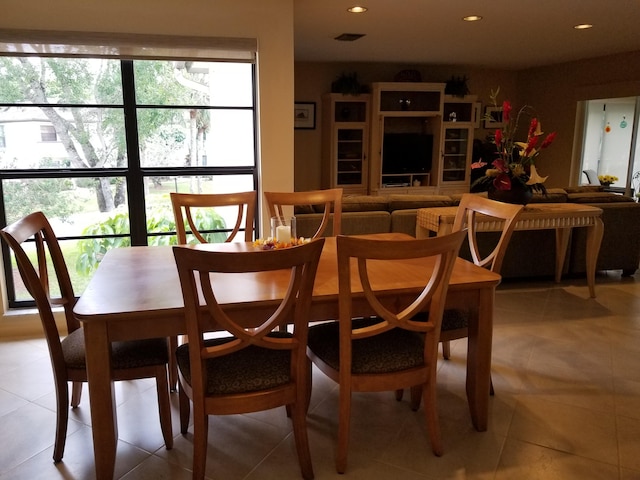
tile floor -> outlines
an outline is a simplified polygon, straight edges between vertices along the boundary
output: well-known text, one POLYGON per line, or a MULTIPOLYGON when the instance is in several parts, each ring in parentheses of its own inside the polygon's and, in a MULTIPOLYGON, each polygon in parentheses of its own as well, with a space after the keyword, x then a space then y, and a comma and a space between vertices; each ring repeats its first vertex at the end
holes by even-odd
MULTIPOLYGON (((618 272, 599 273, 597 280, 597 299, 589 299, 584 279, 566 280, 557 285, 546 281, 502 284, 497 294, 493 362, 493 378, 496 394, 490 401, 490 429, 480 434, 472 428, 464 394, 465 341, 453 342, 451 361, 440 361, 438 376, 440 417, 445 453, 438 459, 431 454, 422 409, 412 413, 407 402, 397 403, 392 393, 356 395, 347 475, 338 477, 333 468, 337 387, 315 370, 313 396, 309 414, 310 443, 316 479, 537 479, 640 479, 640 275, 621 279, 618 272)), ((64 462, 54 466, 51 458, 55 424, 53 387, 46 347, 42 339, 0 342, 0 422, 1 428, 0 479, 94 479, 90 417, 87 396, 71 416, 64 462)), ((210 418, 207 478, 260 480, 300 478, 289 424, 283 408, 258 414, 210 418)), ((177 395, 173 395, 175 444, 170 452, 162 446, 153 381, 119 382, 117 391, 119 434, 115 477, 125 479, 190 479, 192 436, 178 434, 177 395)))

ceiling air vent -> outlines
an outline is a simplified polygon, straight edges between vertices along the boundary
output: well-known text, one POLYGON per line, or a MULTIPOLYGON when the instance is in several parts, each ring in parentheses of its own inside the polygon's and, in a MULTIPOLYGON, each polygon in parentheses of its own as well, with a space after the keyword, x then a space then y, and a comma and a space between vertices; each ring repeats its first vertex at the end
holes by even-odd
POLYGON ((334 40, 343 41, 354 41, 364 36, 365 36, 365 34, 345 33, 344 33, 334 38, 336 39, 334 40))

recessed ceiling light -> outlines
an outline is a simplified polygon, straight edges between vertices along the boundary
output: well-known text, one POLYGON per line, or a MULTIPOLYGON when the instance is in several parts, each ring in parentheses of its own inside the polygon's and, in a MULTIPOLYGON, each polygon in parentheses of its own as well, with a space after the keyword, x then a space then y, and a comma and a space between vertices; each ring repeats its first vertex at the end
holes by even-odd
POLYGON ((363 13, 367 11, 368 10, 366 7, 362 6, 354 6, 347 9, 347 11, 351 13, 363 13))
POLYGON ((574 29, 580 30, 585 29, 589 29, 593 27, 593 25, 591 24, 579 24, 574 26, 574 29))
POLYGON ((469 22, 479 21, 482 20, 483 17, 478 15, 471 15, 463 17, 463 20, 469 22))

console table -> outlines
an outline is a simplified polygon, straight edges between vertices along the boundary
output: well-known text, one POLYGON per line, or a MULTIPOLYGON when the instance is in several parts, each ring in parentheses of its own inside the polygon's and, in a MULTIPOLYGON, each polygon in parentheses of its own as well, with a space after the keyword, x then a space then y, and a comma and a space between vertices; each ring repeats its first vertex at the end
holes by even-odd
MULTIPOLYGON (((535 230, 554 229, 556 233, 556 252, 555 281, 560 282, 571 230, 575 227, 588 227, 586 249, 586 260, 587 280, 591 298, 595 298, 595 272, 596 264, 604 229, 604 225, 601 218, 602 214, 602 209, 593 206, 569 203, 541 203, 526 205, 517 220, 515 230, 535 230)), ((429 236, 429 232, 435 232, 439 236, 451 232, 458 207, 435 207, 418 209, 417 213, 416 238, 423 238, 429 236)), ((477 231, 501 231, 503 227, 503 221, 495 218, 477 215, 477 231)))

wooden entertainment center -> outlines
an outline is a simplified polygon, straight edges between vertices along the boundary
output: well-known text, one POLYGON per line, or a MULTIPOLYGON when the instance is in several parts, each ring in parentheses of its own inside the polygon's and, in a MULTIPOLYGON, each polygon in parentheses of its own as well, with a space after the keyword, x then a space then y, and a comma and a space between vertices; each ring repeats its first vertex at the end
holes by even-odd
POLYGON ((323 96, 323 184, 328 188, 342 187, 346 193, 368 194, 415 193, 447 194, 468 192, 474 131, 478 115, 475 96, 454 97, 444 94, 445 83, 380 82, 372 84, 372 94, 348 95, 332 93, 323 96))

